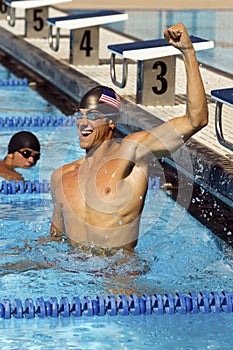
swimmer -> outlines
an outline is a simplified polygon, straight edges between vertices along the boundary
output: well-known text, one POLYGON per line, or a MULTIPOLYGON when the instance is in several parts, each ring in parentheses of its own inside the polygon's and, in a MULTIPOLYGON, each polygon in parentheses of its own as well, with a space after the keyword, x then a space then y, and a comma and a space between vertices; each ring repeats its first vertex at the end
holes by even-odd
POLYGON ((16 171, 15 168, 19 168, 28 169, 35 166, 40 157, 40 145, 39 141, 35 135, 28 131, 20 131, 12 136, 9 142, 8 147, 8 153, 4 159, 0 161, 0 177, 1 177, 7 180, 13 180, 17 181, 22 180, 24 181, 23 175, 16 171))
POLYGON ((78 111, 76 114, 78 133, 81 148, 86 150, 85 156, 54 171, 51 180, 51 191, 54 207, 50 231, 51 237, 55 239, 66 235, 71 242, 79 245, 81 244, 91 247, 100 247, 106 249, 121 249, 132 252, 137 244, 141 214, 143 209, 148 186, 148 172, 149 164, 153 157, 160 158, 168 156, 174 152, 193 135, 208 124, 208 113, 206 96, 195 52, 187 30, 181 22, 164 31, 164 36, 168 43, 179 49, 182 55, 186 72, 187 82, 187 108, 183 116, 176 116, 158 127, 129 134, 121 140, 114 138, 114 133, 121 111, 121 105, 120 98, 113 89, 103 86, 97 86, 86 93, 81 100, 78 111))

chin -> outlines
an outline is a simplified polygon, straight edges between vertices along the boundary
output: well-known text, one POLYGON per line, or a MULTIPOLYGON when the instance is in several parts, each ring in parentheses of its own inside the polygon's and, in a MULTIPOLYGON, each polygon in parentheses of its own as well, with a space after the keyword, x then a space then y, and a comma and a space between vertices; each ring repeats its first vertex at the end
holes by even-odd
POLYGON ((90 148, 90 143, 84 140, 81 140, 79 144, 81 145, 79 146, 83 149, 87 149, 90 148))
POLYGON ((80 142, 80 147, 83 149, 87 149, 88 148, 87 144, 80 142))

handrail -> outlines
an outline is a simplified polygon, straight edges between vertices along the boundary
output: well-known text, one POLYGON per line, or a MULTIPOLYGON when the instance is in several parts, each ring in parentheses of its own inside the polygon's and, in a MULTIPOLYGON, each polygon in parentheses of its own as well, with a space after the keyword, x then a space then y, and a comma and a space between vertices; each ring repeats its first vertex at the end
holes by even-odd
POLYGON ((219 143, 226 148, 231 150, 232 152, 233 150, 233 143, 232 143, 228 141, 224 138, 222 122, 222 105, 224 104, 218 101, 217 101, 216 105, 215 116, 215 129, 217 138, 219 143))

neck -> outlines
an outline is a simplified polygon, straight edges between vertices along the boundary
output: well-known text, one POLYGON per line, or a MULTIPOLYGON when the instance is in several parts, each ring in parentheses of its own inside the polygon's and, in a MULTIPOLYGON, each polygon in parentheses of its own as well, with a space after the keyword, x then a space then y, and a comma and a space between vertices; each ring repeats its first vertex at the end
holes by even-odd
POLYGON ((111 148, 114 143, 115 145, 115 141, 112 139, 108 140, 103 141, 105 142, 100 143, 93 147, 89 149, 86 149, 86 159, 89 159, 94 156, 97 157, 100 155, 101 159, 105 153, 106 155, 107 150, 111 148))

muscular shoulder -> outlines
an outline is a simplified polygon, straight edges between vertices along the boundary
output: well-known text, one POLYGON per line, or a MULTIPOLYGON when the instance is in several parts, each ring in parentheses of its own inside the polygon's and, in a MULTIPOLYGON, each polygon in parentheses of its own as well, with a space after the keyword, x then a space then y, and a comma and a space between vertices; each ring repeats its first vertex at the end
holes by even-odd
POLYGON ((143 131, 139 131, 132 134, 127 135, 123 140, 120 149, 121 154, 135 164, 140 165, 144 167, 150 160, 151 156, 150 150, 146 143, 149 136, 148 132, 143 131))
POLYGON ((58 183, 64 175, 75 170, 77 167, 78 166, 82 163, 82 158, 71 163, 63 165, 63 166, 57 169, 52 173, 51 180, 51 189, 53 192, 53 188, 57 186, 58 183))
POLYGON ((21 173, 18 172, 13 169, 8 168, 3 160, 1 160, 0 163, 0 177, 1 177, 6 180, 10 181, 11 180, 17 181, 20 180, 24 180, 24 179, 21 173))

